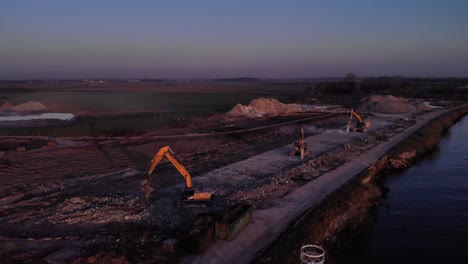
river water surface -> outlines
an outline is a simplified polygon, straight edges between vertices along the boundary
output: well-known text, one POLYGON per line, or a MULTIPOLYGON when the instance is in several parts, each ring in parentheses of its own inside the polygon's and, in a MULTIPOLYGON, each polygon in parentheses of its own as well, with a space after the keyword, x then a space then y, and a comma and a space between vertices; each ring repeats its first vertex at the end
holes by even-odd
POLYGON ((404 263, 468 263, 468 117, 454 125, 440 143, 439 148, 422 161, 402 173, 390 176, 386 181, 386 186, 391 189, 384 201, 384 205, 379 208, 376 222, 366 233, 361 235, 349 248, 340 253, 335 263, 404 263))

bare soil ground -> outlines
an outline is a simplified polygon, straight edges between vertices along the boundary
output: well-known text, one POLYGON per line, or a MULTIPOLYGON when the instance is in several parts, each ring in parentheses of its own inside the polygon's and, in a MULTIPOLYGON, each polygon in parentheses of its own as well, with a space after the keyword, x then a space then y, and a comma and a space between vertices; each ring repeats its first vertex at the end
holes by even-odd
MULTIPOLYGON (((181 206, 179 190, 165 191, 183 183, 183 178, 166 162, 159 166, 151 184, 156 190, 148 207, 140 188, 140 177, 151 158, 160 147, 168 144, 176 153, 178 158, 195 177, 290 143, 295 140, 300 126, 308 126, 307 136, 319 133, 326 128, 336 129, 346 123, 346 116, 342 114, 331 115, 320 113, 311 113, 306 115, 240 121, 235 119, 236 126, 227 125, 217 117, 204 120, 195 128, 173 128, 174 133, 192 135, 185 137, 152 134, 133 138, 94 137, 57 138, 55 147, 38 147, 23 152, 7 149, 2 152, 0 178, 0 234, 0 258, 8 261, 38 263, 63 259, 67 261, 81 256, 80 261, 93 263, 93 259, 121 259, 127 261, 160 262, 170 262, 179 256, 159 254, 161 241, 170 236, 181 237, 190 225, 195 212, 181 206), (280 125, 274 124, 304 119, 310 120, 280 125), (260 126, 267 126, 253 131, 245 130, 260 126), (211 128, 208 124, 219 125, 211 128)), ((47 138, 2 138, 8 142, 40 141, 47 142, 47 138)), ((220 197, 214 207, 229 203, 227 197, 220 197)), ((239 190, 246 188, 239 185, 239 190)))
MULTIPOLYGON (((179 249, 175 255, 161 253, 161 243, 168 237, 183 238, 195 216, 201 210, 182 207, 181 190, 184 180, 168 162, 161 163, 152 177, 151 185, 155 189, 148 204, 140 187, 141 174, 159 148, 168 145, 175 151, 179 160, 191 173, 194 178, 194 187, 199 190, 212 191, 216 197, 212 207, 206 210, 217 213, 223 210, 227 204, 242 201, 251 203, 258 208, 268 208, 272 198, 285 195, 291 190, 335 168, 408 126, 412 123, 411 119, 382 115, 370 118, 373 127, 365 134, 356 133, 342 134, 349 114, 316 112, 282 116, 247 119, 215 115, 196 117, 188 121, 179 118, 168 124, 143 135, 118 136, 100 131, 90 126, 93 133, 88 136, 50 138, 46 136, 38 137, 0 137, 0 261, 9 263, 174 263, 187 253, 179 249), (313 154, 302 161, 287 155, 293 142, 297 139, 300 127, 305 127, 307 142, 313 154), (27 151, 17 151, 15 147, 27 145, 27 151), (47 145, 52 140, 56 146, 47 145)), ((70 85, 69 89, 71 93, 91 87, 76 87, 70 85)), ((247 91, 251 88, 244 84, 241 88, 247 91)), ((106 86, 106 91, 117 87, 106 86)), ((132 109, 119 109, 123 112, 132 109)))

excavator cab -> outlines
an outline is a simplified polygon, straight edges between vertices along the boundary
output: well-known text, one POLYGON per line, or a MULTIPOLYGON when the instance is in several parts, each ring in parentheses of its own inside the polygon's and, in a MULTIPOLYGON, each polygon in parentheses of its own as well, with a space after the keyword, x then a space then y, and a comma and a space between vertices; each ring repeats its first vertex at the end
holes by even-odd
POLYGON ((148 199, 150 195, 148 192, 152 192, 152 188, 149 188, 149 184, 148 181, 152 173, 163 158, 166 157, 184 178, 185 180, 185 188, 183 192, 183 197, 184 203, 189 206, 197 206, 197 204, 204 206, 212 199, 212 194, 205 192, 196 192, 192 187, 192 182, 190 173, 186 169, 175 157, 174 153, 169 146, 165 146, 158 151, 151 161, 150 165, 147 169, 143 174, 142 189, 148 199))

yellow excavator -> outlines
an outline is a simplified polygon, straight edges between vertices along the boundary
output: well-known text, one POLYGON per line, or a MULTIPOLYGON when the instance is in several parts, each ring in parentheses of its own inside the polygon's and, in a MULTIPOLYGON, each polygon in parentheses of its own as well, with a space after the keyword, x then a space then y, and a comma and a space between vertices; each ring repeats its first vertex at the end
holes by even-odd
POLYGON ((301 158, 302 159, 306 156, 310 154, 311 154, 311 152, 307 150, 307 144, 304 139, 304 130, 305 129, 301 128, 299 138, 294 144, 294 149, 290 152, 290 156, 292 156, 299 155, 301 158))
POLYGON ((190 173, 186 169, 175 157, 174 153, 169 146, 165 146, 160 149, 156 154, 151 161, 149 166, 143 174, 142 189, 145 195, 148 200, 153 189, 149 185, 148 181, 150 178, 150 176, 163 158, 166 157, 173 165, 184 178, 186 187, 183 193, 183 197, 185 202, 206 202, 212 199, 211 193, 203 192, 195 192, 192 188, 192 182, 190 173))
POLYGON ((353 131, 366 132, 370 127, 371 123, 367 121, 363 121, 363 120, 360 114, 359 114, 353 109, 351 109, 350 116, 348 121, 347 132, 351 131, 350 130, 351 125, 353 117, 354 117, 358 120, 356 128, 353 129, 353 131))

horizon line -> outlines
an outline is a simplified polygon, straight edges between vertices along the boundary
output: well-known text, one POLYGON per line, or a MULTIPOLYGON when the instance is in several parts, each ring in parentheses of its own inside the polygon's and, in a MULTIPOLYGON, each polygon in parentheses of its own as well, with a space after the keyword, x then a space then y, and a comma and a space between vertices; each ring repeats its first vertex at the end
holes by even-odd
MULTIPOLYGON (((300 80, 309 79, 342 79, 346 76, 333 76, 311 77, 265 77, 243 76, 235 76, 233 77, 196 77, 166 78, 164 77, 160 78, 152 77, 130 78, 107 77, 79 78, 26 78, 4 79, 0 79, 0 82, 21 81, 93 81, 97 80, 110 81, 139 81, 143 80, 152 81, 166 81, 189 80, 209 80, 214 81, 231 80, 239 79, 272 80, 283 80, 302 79, 300 80)), ((395 75, 370 75, 368 76, 357 76, 357 79, 390 77, 409 78, 436 79, 467 79, 468 76, 446 76, 442 77, 432 76, 417 76, 395 75)))

